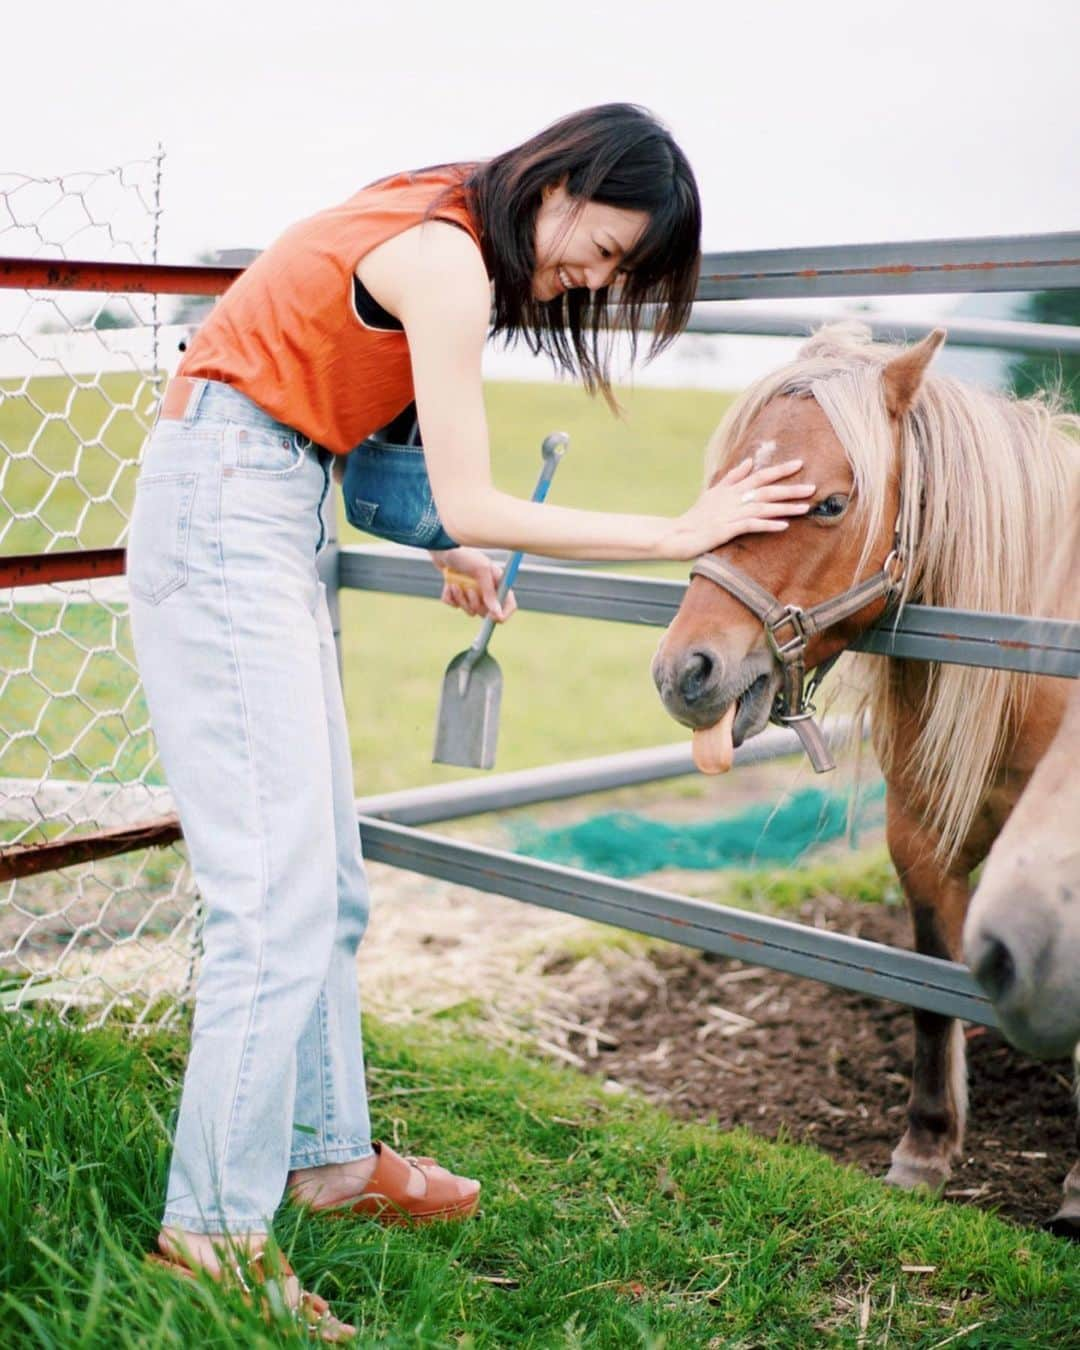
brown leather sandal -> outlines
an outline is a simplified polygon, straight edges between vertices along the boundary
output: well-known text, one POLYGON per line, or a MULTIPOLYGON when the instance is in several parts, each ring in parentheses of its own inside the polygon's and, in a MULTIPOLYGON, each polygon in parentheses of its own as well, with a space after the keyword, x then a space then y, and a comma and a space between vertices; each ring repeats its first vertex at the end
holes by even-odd
POLYGON ((311 1336, 325 1342, 338 1343, 350 1340, 356 1335, 356 1328, 334 1317, 327 1301, 318 1295, 302 1289, 288 1261, 278 1252, 259 1251, 247 1257, 243 1264, 237 1259, 216 1273, 190 1267, 181 1260, 154 1253, 147 1253, 146 1262, 189 1280, 197 1280, 199 1273, 205 1273, 224 1287, 240 1289, 245 1302, 255 1303, 257 1288, 264 1318, 269 1322, 273 1317, 274 1304, 285 1307, 295 1320, 311 1336), (278 1298, 271 1302, 259 1287, 277 1285, 278 1298))
POLYGON ((384 1143, 377 1141, 372 1144, 376 1155, 375 1169, 364 1188, 357 1197, 327 1207, 307 1206, 313 1211, 340 1217, 351 1215, 370 1215, 385 1224, 403 1224, 468 1218, 474 1214, 479 1204, 480 1184, 452 1173, 429 1157, 403 1157, 384 1143), (407 1193, 411 1174, 419 1170, 425 1181, 424 1193, 415 1196, 407 1193))

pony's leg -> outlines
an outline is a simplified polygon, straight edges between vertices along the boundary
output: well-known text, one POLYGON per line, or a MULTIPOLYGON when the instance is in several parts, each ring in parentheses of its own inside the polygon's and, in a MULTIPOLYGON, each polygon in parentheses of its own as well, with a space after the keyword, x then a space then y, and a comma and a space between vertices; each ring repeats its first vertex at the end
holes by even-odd
POLYGON ((1049 1231, 1059 1236, 1070 1238, 1075 1241, 1080 1241, 1080 1163, 1076 1163, 1069 1172, 1063 1184, 1063 1200, 1058 1212, 1044 1224, 1049 1231))
MULTIPOLYGON (((967 1110, 967 1081, 965 1043, 960 1021, 923 1010, 914 1010, 915 1050, 906 1131, 893 1153, 886 1182, 907 1189, 924 1186, 937 1190, 944 1186, 962 1150, 967 1110)), ((888 812, 888 845, 903 888, 913 924, 916 951, 944 959, 959 958, 963 923, 970 895, 966 874, 947 873, 934 861, 931 841, 915 819, 890 796, 888 812)))
MULTIPOLYGON (((1080 1241, 1080 1161, 1072 1167, 1063 1184, 1063 1198, 1061 1206, 1054 1216, 1046 1222, 1046 1228, 1056 1235, 1070 1238, 1075 1241, 1080 1241)), ((1074 1053, 1074 1065, 1077 1102, 1080 1106, 1080 1045, 1074 1053)))

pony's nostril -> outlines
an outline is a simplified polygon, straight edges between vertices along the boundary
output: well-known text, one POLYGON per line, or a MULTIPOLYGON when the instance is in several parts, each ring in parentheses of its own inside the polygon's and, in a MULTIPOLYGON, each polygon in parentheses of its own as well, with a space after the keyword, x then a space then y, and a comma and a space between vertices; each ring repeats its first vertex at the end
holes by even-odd
POLYGON ((1014 983, 1016 976, 1015 962, 1007 946, 996 937, 990 936, 985 939, 974 968, 975 977, 993 1000, 998 1001, 1005 997, 1014 983))
POLYGON ((706 652, 698 650, 690 653, 684 663, 678 677, 678 686, 680 693, 687 704, 692 704, 700 698, 707 688, 715 667, 712 657, 706 652))

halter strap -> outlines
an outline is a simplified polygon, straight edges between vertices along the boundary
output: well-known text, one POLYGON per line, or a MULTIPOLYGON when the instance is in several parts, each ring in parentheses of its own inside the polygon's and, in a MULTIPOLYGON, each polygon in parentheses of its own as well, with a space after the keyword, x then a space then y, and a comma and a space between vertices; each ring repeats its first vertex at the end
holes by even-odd
POLYGON ((763 622, 767 644, 781 668, 783 683, 770 714, 770 721, 794 727, 816 773, 835 768, 824 734, 814 719, 813 695, 837 657, 819 665, 807 689, 805 652, 811 638, 855 614, 873 601, 893 595, 903 579, 903 558, 896 544, 879 572, 844 591, 809 608, 784 603, 737 566, 710 554, 699 556, 692 565, 691 576, 700 575, 727 591, 763 622))

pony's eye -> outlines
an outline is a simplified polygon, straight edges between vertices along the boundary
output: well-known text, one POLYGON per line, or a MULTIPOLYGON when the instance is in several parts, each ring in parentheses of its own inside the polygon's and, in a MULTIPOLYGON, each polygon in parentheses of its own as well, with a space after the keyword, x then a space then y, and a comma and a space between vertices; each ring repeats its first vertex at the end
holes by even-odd
POLYGON ((847 508, 849 500, 848 496, 841 494, 833 494, 819 502, 808 514, 814 517, 826 519, 836 519, 843 515, 847 508))

